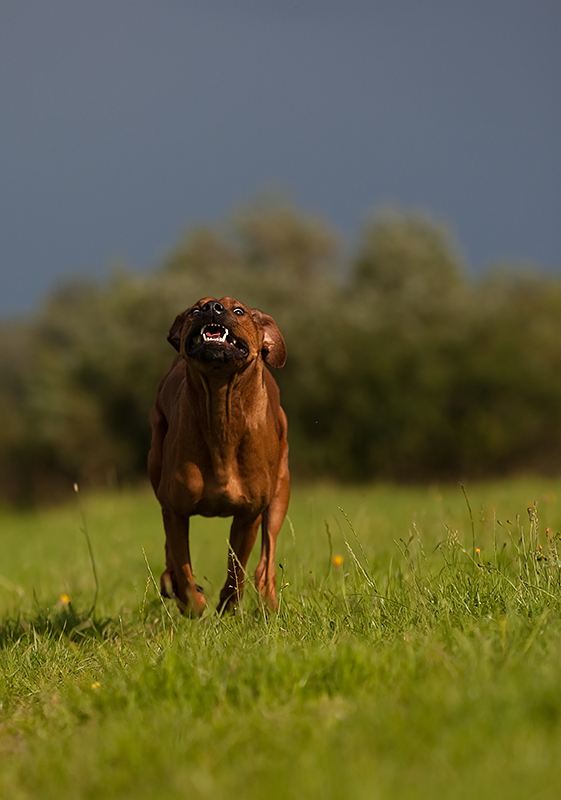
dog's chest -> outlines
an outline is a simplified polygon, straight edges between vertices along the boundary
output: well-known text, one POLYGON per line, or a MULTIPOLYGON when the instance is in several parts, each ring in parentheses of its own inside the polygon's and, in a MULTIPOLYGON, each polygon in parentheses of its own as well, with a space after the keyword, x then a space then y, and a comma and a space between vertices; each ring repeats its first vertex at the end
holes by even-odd
POLYGON ((259 513, 268 504, 267 487, 261 485, 262 481, 252 482, 240 474, 236 464, 230 464, 227 469, 214 465, 201 465, 191 462, 182 462, 175 471, 172 491, 171 504, 177 512, 187 516, 193 515, 212 516, 231 516, 241 513, 259 513))

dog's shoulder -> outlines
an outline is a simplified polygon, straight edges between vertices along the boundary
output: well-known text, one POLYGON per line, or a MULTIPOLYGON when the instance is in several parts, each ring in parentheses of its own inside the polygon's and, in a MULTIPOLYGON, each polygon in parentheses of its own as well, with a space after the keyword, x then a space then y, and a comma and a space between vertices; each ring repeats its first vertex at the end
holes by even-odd
POLYGON ((161 380, 157 390, 155 405, 165 412, 166 406, 174 405, 185 377, 184 361, 179 355, 173 362, 171 367, 161 380))
POLYGON ((280 403, 280 391, 275 379, 269 370, 265 367, 264 372, 264 381, 269 403, 273 416, 278 435, 281 439, 286 436, 286 417, 280 403))
POLYGON ((274 409, 278 408, 280 405, 280 392, 275 379, 267 367, 265 366, 263 370, 263 377, 266 391, 270 402, 274 409))

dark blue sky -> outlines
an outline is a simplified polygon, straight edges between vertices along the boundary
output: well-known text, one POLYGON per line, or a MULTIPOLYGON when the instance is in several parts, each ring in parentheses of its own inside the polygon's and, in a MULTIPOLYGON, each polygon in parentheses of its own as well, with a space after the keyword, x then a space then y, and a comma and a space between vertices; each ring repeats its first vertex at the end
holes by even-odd
POLYGON ((2 0, 0 7, 0 315, 30 311, 56 282, 75 272, 103 275, 111 262, 121 258, 141 269, 155 264, 191 223, 217 220, 261 192, 279 186, 302 208, 320 214, 351 239, 370 210, 388 204, 425 209, 452 225, 469 265, 477 270, 499 259, 526 261, 561 271, 561 8, 559 0, 306 0, 297 3, 277 0, 105 0, 2 0))

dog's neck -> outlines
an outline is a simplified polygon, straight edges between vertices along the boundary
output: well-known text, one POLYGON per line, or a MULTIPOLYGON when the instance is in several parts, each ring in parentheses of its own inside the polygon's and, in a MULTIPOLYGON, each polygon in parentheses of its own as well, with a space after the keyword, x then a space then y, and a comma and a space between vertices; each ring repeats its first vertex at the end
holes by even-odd
POLYGON ((267 411, 267 393, 264 385, 263 366, 255 362, 242 372, 235 372, 228 376, 207 374, 198 371, 186 369, 186 378, 188 383, 196 384, 198 391, 189 394, 190 398, 195 397, 200 398, 199 417, 201 424, 201 432, 209 445, 209 452, 217 477, 230 465, 235 462, 235 455, 243 438, 250 432, 246 423, 250 419, 253 429, 258 430, 261 422, 265 422, 267 411))

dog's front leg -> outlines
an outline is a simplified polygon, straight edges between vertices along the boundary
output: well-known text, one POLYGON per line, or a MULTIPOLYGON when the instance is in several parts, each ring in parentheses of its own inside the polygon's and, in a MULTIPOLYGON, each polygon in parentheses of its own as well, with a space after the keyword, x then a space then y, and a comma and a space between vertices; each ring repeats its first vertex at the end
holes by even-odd
POLYGON ((163 518, 166 537, 166 569, 161 578, 161 587, 163 596, 172 596, 181 612, 190 616, 198 617, 202 615, 206 606, 206 601, 202 588, 195 583, 194 575, 192 570, 189 543, 189 518, 180 516, 169 510, 163 510, 163 518))
POLYGON ((218 608, 218 613, 235 608, 241 598, 243 591, 247 563, 255 542, 261 520, 261 515, 255 518, 239 517, 234 517, 231 528, 228 561, 228 573, 226 581, 220 593, 218 608))

